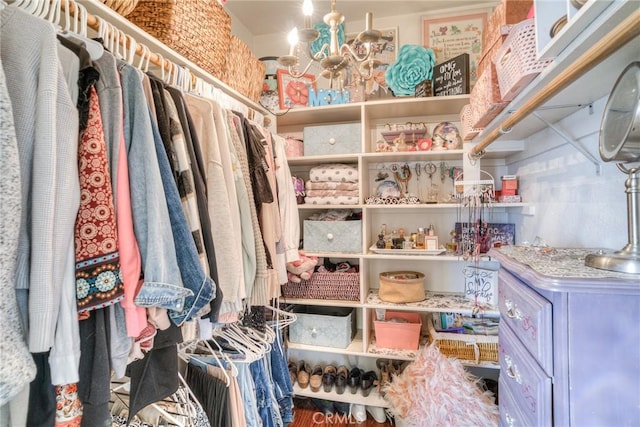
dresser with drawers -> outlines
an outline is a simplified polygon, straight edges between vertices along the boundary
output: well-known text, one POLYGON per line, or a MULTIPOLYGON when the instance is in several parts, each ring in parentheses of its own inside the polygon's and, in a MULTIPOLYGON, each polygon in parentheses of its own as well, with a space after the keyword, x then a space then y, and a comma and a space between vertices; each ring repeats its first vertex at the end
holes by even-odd
POLYGON ((584 257, 592 251, 581 249, 560 249, 512 246, 492 250, 489 255, 501 263, 499 275, 499 306, 501 317, 499 341, 499 359, 501 371, 499 381, 500 425, 508 426, 640 426, 640 276, 598 270, 584 266, 584 257))

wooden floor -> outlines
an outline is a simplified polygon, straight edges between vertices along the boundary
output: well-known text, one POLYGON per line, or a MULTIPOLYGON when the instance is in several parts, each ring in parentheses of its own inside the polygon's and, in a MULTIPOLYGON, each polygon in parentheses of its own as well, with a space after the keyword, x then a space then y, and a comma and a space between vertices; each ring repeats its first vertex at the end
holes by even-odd
POLYGON ((381 423, 376 422, 369 414, 366 422, 362 423, 357 423, 354 419, 344 415, 325 416, 320 410, 313 406, 310 402, 300 401, 296 399, 294 414, 294 421, 288 427, 348 427, 352 426, 367 427, 392 427, 395 425, 391 422, 381 423))

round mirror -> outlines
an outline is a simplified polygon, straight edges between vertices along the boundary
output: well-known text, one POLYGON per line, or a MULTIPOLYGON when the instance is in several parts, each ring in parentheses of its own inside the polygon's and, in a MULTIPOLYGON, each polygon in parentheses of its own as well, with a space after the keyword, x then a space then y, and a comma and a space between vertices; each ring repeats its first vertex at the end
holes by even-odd
POLYGON ((606 161, 633 162, 640 160, 640 62, 633 62, 627 66, 616 82, 607 102, 601 124, 599 145, 601 158, 606 161))

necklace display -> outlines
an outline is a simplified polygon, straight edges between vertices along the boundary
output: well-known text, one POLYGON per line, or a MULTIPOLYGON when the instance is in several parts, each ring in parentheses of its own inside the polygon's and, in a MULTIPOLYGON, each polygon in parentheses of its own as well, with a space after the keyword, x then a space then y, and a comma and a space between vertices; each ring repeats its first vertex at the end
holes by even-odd
POLYGON ((403 197, 406 197, 408 194, 408 184, 412 176, 411 167, 407 164, 405 164, 399 168, 397 164, 392 165, 392 170, 394 174, 394 178, 403 197))

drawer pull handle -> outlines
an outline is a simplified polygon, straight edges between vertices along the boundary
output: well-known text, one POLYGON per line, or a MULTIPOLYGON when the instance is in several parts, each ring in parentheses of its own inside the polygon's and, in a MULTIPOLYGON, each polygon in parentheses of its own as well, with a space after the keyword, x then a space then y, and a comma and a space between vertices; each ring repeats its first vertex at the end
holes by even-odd
POLYGON ((330 145, 334 145, 336 143, 336 139, 334 137, 330 137, 328 141, 330 145))
POLYGON ((311 332, 312 339, 313 338, 317 338, 318 333, 317 332, 317 331, 314 327, 311 332))
POLYGON ((513 427, 515 423, 515 419, 508 413, 505 413, 505 420, 507 425, 513 427))
POLYGON ((522 380, 516 365, 513 362, 511 356, 507 355, 505 355, 505 360, 507 367, 506 371, 506 375, 510 378, 514 380, 519 384, 521 384, 522 380))
POLYGON ((521 312, 513 302, 509 299, 505 299, 505 305, 507 309, 506 313, 507 317, 514 319, 521 320, 523 317, 521 312))
POLYGON ((327 235, 327 239, 331 241, 332 240, 334 239, 334 235, 332 233, 328 233, 327 235))

